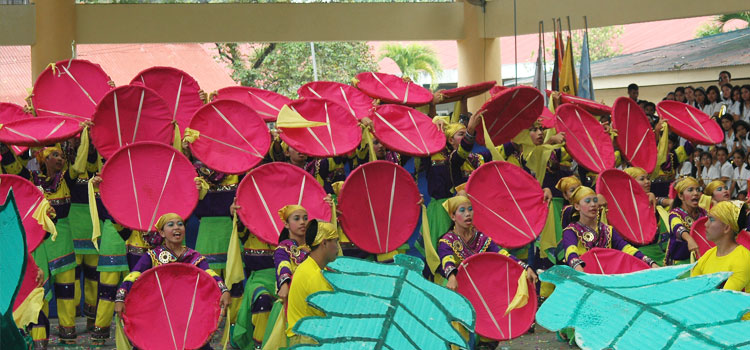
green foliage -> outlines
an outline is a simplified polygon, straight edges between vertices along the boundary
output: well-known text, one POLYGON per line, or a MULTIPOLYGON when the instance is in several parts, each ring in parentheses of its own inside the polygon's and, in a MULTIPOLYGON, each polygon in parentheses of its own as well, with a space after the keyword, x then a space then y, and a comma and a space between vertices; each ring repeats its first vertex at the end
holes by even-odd
POLYGON ((391 58, 397 65, 402 72, 402 76, 406 76, 415 81, 421 71, 430 75, 432 80, 431 85, 434 90, 438 83, 437 77, 442 71, 438 56, 430 46, 414 43, 409 45, 393 44, 385 44, 380 48, 378 59, 391 58))
POLYGON ((701 24, 696 31, 695 37, 698 38, 709 36, 721 33, 725 31, 724 27, 729 21, 736 20, 745 21, 745 27, 750 26, 750 11, 741 12, 725 14, 714 17, 712 21, 701 24))
POLYGON ((718 23, 714 22, 707 22, 700 25, 696 30, 695 38, 700 38, 722 33, 722 25, 718 23))
MULTIPOLYGON (((624 31, 624 26, 608 26, 610 27, 591 28, 588 30, 589 50, 591 62, 620 55, 623 51, 622 45, 619 41, 624 31)), ((572 31, 573 54, 577 65, 580 63, 584 31, 582 30, 572 31)), ((545 36, 546 52, 546 60, 549 65, 554 61, 554 38, 550 35, 545 36)), ((567 33, 563 31, 563 42, 567 43, 567 33)), ((532 51, 532 56, 536 58, 536 53, 532 51)))

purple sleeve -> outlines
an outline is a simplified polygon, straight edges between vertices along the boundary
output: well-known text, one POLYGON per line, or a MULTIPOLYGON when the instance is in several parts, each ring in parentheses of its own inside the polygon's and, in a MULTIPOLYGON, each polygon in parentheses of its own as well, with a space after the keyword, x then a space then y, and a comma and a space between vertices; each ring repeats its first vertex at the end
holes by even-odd
POLYGON ((622 251, 633 256, 642 260, 650 265, 655 262, 624 240, 620 234, 612 227, 612 248, 622 251))
POLYGON ((578 237, 575 232, 571 229, 565 229, 562 234, 561 246, 564 249, 565 259, 566 262, 569 266, 574 267, 578 265, 584 264, 580 258, 576 249, 569 252, 569 248, 576 248, 578 245, 578 237))
POLYGON ((284 247, 280 245, 274 252, 273 259, 276 270, 276 274, 277 288, 279 288, 285 283, 291 280, 292 276, 291 265, 291 258, 288 252, 284 247))
POLYGON ((140 277, 140 274, 146 271, 152 267, 151 255, 147 253, 140 257, 138 261, 134 266, 131 272, 127 275, 117 291, 115 300, 121 302, 125 300, 125 297, 132 287, 133 284, 138 277, 140 277))
POLYGON ((207 272, 211 275, 218 285, 222 293, 227 292, 229 291, 225 284, 223 280, 215 271, 211 270, 208 262, 207 259, 203 258, 201 260, 196 266, 201 269, 207 272))
POLYGON ((456 269, 454 253, 450 245, 442 239, 441 239, 438 244, 437 252, 440 259, 440 268, 438 269, 440 273, 444 278, 448 278, 448 276, 456 271, 456 269))

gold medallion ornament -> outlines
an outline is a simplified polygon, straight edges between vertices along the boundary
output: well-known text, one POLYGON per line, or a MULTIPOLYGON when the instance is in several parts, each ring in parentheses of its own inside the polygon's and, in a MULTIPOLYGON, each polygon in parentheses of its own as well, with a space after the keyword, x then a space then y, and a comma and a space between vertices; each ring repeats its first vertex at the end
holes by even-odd
POLYGON ((162 264, 168 264, 168 263, 176 261, 176 259, 172 254, 167 251, 163 251, 159 254, 158 259, 162 264))
POLYGON ((290 248, 290 252, 292 255, 292 256, 296 258, 297 257, 300 255, 300 251, 298 247, 294 245, 293 244, 290 248))
POLYGON ((452 243, 452 247, 455 252, 459 252, 463 251, 463 246, 461 242, 457 240, 452 243))
POLYGON ((586 243, 590 243, 594 241, 595 239, 595 234, 589 231, 587 231, 582 234, 582 238, 586 243))
POLYGON ((686 216, 685 221, 684 219, 685 224, 688 229, 691 228, 692 224, 694 223, 695 219, 690 216, 686 216))

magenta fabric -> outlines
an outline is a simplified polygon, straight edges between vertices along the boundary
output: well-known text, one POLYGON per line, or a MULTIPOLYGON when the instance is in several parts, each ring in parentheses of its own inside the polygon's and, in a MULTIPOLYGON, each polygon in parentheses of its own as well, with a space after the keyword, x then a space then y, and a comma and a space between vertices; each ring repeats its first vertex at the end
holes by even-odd
POLYGON ((533 241, 541 232, 544 226, 548 212, 548 206, 544 203, 543 192, 537 180, 532 176, 519 167, 508 162, 492 161, 481 166, 472 173, 468 181, 466 188, 467 195, 471 201, 473 208, 473 223, 477 229, 491 237, 499 245, 506 248, 514 248, 523 246, 533 241))
POLYGON ((597 179, 596 188, 598 193, 604 196, 608 204, 608 212, 607 217, 609 222, 620 234, 625 240, 636 245, 644 245, 652 242, 658 228, 654 211, 650 204, 647 193, 642 188, 633 178, 623 171, 616 169, 608 169, 600 174, 597 179))
POLYGON ((370 72, 363 72, 356 76, 356 87, 369 96, 387 103, 403 104, 409 106, 418 106, 430 103, 433 99, 432 93, 427 89, 414 82, 408 81, 400 77, 391 74, 370 72))
POLYGON ((98 64, 79 59, 57 61, 54 68, 49 66, 38 77, 34 85, 31 98, 37 116, 60 116, 76 118, 80 121, 91 119, 98 101, 112 88, 108 83, 111 79, 98 64))
POLYGON ((747 231, 743 229, 744 230, 741 230, 737 237, 736 241, 738 243, 746 248, 750 249, 750 233, 747 231))
POLYGON ((143 273, 133 285, 125 300, 125 310, 122 316, 125 333, 134 345, 143 350, 182 349, 197 349, 202 347, 217 329, 221 314, 220 303, 221 293, 215 280, 205 271, 193 265, 184 263, 170 263, 154 267, 143 273))
POLYGON ((395 250, 406 242, 414 231, 420 215, 420 195, 416 184, 409 173, 399 165, 386 161, 380 160, 367 163, 356 168, 347 178, 341 190, 339 201, 339 208, 342 212, 340 219, 342 227, 347 236, 355 245, 361 249, 374 254, 386 253, 395 250))
POLYGON ((361 130, 356 119, 351 117, 350 112, 340 105, 329 100, 313 98, 314 99, 300 99, 289 103, 289 107, 296 111, 308 121, 324 122, 328 125, 306 128, 279 128, 282 132, 279 137, 291 147, 301 153, 315 157, 329 157, 347 154, 360 145, 362 135, 361 130))
POLYGON ((272 122, 276 121, 279 112, 284 105, 291 103, 291 99, 278 93, 262 89, 242 86, 235 86, 219 89, 213 101, 227 99, 239 101, 251 107, 267 122, 272 122))
POLYGON ((72 118, 58 117, 35 117, 15 121, 5 124, 0 129, 0 142, 11 145, 24 146, 44 146, 68 139, 78 134, 82 129, 80 121, 72 118))
POLYGON ((499 85, 495 85, 497 86, 493 86, 489 91, 491 96, 493 96, 499 94, 499 93, 508 89, 510 88, 505 86, 499 85))
MULTIPOLYGON (((11 103, 0 103, 0 124, 4 124, 18 120, 29 118, 34 116, 33 115, 25 112, 21 106, 11 103)), ((15 154, 19 155, 24 152, 28 151, 28 147, 24 146, 8 145, 14 152, 15 154)))
POLYGON ((556 123, 555 122, 555 118, 556 120, 554 113, 551 111, 545 106, 542 110, 542 111, 538 120, 544 128, 555 128, 556 123))
POLYGON ((613 145, 610 136, 596 118, 580 107, 574 104, 563 104, 557 108, 556 117, 557 132, 565 132, 565 146, 567 150, 576 161, 585 168, 594 172, 599 173, 615 166, 615 157, 613 145))
POLYGON ((263 165, 252 170, 242 180, 237 190, 236 203, 241 207, 238 211, 239 217, 249 230, 262 241, 277 246, 280 232, 285 227, 278 214, 278 211, 286 205, 299 204, 306 208, 309 219, 317 219, 327 221, 331 221, 331 208, 324 200, 327 194, 314 177, 300 168, 287 163, 274 162, 263 165))
POLYGON ((141 84, 152 89, 166 101, 172 113, 173 120, 177 122, 181 132, 184 136, 184 130, 188 125, 193 114, 203 105, 203 101, 200 96, 200 87, 197 81, 184 71, 170 67, 152 67, 142 71, 133 78, 130 84, 141 84))
POLYGON ((46 232, 36 219, 32 215, 43 199, 44 195, 40 189, 32 184, 29 180, 16 175, 6 174, 0 174, 0 197, 4 200, 7 196, 9 190, 13 190, 18 211, 22 221, 26 235, 26 240, 29 253, 37 248, 45 238, 46 232))
POLYGON ((32 249, 29 249, 29 254, 27 254, 26 269, 17 294, 14 300, 13 311, 14 311, 25 301, 28 296, 37 286, 36 279, 37 273, 39 269, 34 260, 31 254, 32 249))
POLYGON ((337 103, 343 106, 353 116, 358 120, 365 118, 370 116, 374 108, 374 100, 353 86, 337 82, 321 81, 316 81, 305 84, 301 87, 297 91, 300 98, 323 98, 337 103))
POLYGON ((612 108, 608 106, 589 99, 563 93, 561 93, 561 102, 573 104, 578 106, 590 113, 597 116, 612 114, 612 108))
POLYGON ((271 140, 268 128, 262 118, 251 108, 243 103, 231 100, 221 100, 211 102, 198 110, 191 119, 190 128, 200 132, 199 138, 190 144, 191 153, 210 168, 224 173, 237 174, 245 173, 263 160, 270 146, 271 140))
POLYGON ((716 246, 713 242, 708 240, 706 237, 706 227, 705 227, 708 217, 706 216, 694 221, 691 227, 690 234, 698 246, 699 250, 699 254, 698 258, 704 254, 710 249, 716 246))
POLYGON ((427 156, 440 152, 445 146, 445 137, 441 130, 433 123, 431 118, 417 110, 406 106, 390 104, 378 106, 370 117, 373 122, 373 132, 375 137, 389 149, 397 152, 414 156, 427 156))
POLYGON ((153 90, 141 85, 124 85, 111 91, 101 99, 94 114, 90 135, 93 143, 99 153, 103 158, 108 159, 121 147, 138 141, 153 141, 165 144, 171 145, 174 137, 174 128, 172 124, 172 113, 166 101, 153 90))
POLYGON ((657 108, 658 115, 666 120, 669 125, 670 130, 694 143, 706 145, 713 145, 721 142, 724 138, 724 134, 718 123, 712 118, 700 110, 694 107, 681 102, 664 100, 658 103, 657 108))
POLYGON ((613 112, 612 117, 613 126, 617 132, 616 140, 618 147, 633 166, 641 167, 648 173, 652 173, 656 165, 657 157, 657 148, 656 137, 652 129, 648 118, 636 102, 627 97, 621 97, 616 99, 612 108, 613 112))
POLYGON ((170 146, 160 143, 143 141, 125 146, 116 152, 104 165, 101 174, 103 180, 100 186, 100 192, 103 203, 116 222, 128 228, 145 232, 155 230, 155 224, 159 217, 167 213, 176 213, 185 219, 190 216, 198 201, 198 191, 194 180, 197 175, 194 167, 187 157, 170 146))
POLYGON ((518 263, 510 258, 500 254, 489 252, 485 252, 471 256, 459 265, 456 277, 458 284, 457 292, 467 298, 476 311, 476 332, 484 337, 496 340, 506 340, 518 337, 526 333, 534 321, 537 308, 537 300, 536 289, 533 284, 528 283, 528 303, 523 307, 513 310, 506 316, 505 311, 515 295, 518 288, 518 281, 524 270, 518 263))
MULTIPOLYGON (((529 129, 540 116, 544 107, 544 97, 537 89, 525 86, 520 86, 505 90, 489 99, 477 112, 483 115, 490 136, 495 145, 501 145, 511 140, 523 130, 529 129)), ((479 143, 484 145, 485 141, 482 123, 480 122, 477 126, 476 136, 479 143)))
POLYGON ((591 274, 597 274, 606 275, 628 273, 644 270, 650 268, 648 264, 642 260, 619 250, 607 248, 593 248, 580 257, 585 263, 584 272, 591 274))
POLYGON ((495 85, 497 81, 488 81, 479 83, 468 85, 451 89, 443 90, 438 92, 443 96, 441 103, 446 103, 458 101, 464 98, 468 98, 476 96, 484 93, 491 90, 495 85))

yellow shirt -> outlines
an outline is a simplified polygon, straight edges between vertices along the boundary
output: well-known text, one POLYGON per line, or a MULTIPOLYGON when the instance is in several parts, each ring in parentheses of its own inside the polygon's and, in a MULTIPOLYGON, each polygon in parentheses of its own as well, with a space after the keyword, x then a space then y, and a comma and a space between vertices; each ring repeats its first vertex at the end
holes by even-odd
POLYGON ((716 256, 717 247, 712 248, 708 251, 700 258, 691 272, 691 277, 719 272, 733 272, 724 285, 724 289, 739 291, 746 290, 750 290, 750 250, 739 244, 731 253, 721 257, 716 256))
POLYGON ((312 257, 309 257, 297 267, 293 277, 288 296, 287 318, 288 320, 287 336, 291 337, 295 335, 292 330, 295 324, 302 318, 310 316, 326 316, 323 312, 310 306, 306 300, 309 295, 321 291, 333 291, 333 289, 323 276, 320 268, 317 263, 312 257))

